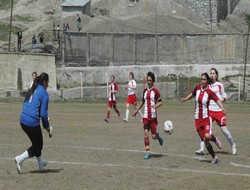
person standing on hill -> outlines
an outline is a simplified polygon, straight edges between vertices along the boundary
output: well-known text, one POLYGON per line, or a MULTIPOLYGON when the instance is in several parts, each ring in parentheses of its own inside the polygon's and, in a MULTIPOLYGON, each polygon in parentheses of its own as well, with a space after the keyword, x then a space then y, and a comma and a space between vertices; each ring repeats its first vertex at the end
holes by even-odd
MULTIPOLYGON (((134 74, 135 73, 131 72, 129 74, 129 80, 128 85, 124 88, 128 91, 128 95, 126 101, 126 110, 125 119, 124 117, 123 121, 128 122, 129 114, 129 106, 132 104, 135 109, 138 107, 136 107, 137 105, 136 88, 136 82, 134 78, 134 74)), ((138 111, 142 119, 142 114, 140 110, 138 111)))
POLYGON ((21 51, 21 47, 22 35, 22 31, 18 31, 17 34, 18 42, 17 47, 18 45, 18 51, 21 51))
POLYGON ((112 106, 113 108, 118 115, 118 117, 120 117, 120 113, 117 107, 116 96, 116 95, 118 91, 118 85, 115 81, 115 76, 113 75, 111 75, 110 79, 111 81, 109 87, 108 103, 108 107, 106 117, 104 120, 105 122, 109 123, 110 117, 110 113, 112 106))
POLYGON ((77 28, 78 33, 81 29, 81 19, 79 14, 77 14, 77 21, 76 19, 77 27, 77 28))
POLYGON ((159 90, 154 86, 155 78, 155 77, 154 73, 148 71, 147 75, 147 79, 148 87, 144 89, 141 103, 139 106, 132 115, 134 118, 144 104, 143 124, 144 134, 144 143, 146 151, 146 153, 144 157, 144 159, 148 159, 151 157, 150 150, 149 132, 151 131, 152 137, 154 140, 158 140, 160 145, 162 146, 163 144, 163 139, 158 130, 157 109, 163 104, 159 90))

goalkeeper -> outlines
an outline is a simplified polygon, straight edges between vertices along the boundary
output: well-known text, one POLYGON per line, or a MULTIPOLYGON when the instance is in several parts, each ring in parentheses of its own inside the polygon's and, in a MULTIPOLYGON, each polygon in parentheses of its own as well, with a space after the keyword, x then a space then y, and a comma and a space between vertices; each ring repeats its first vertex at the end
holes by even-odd
POLYGON ((18 173, 22 173, 21 172, 22 163, 27 159, 36 156, 40 172, 41 170, 42 172, 47 164, 47 162, 43 159, 41 154, 43 146, 43 140, 42 131, 40 125, 40 118, 44 129, 46 129, 50 137, 52 136, 52 128, 49 124, 48 117, 48 107, 49 97, 47 91, 49 81, 49 77, 47 73, 42 73, 36 77, 32 86, 28 91, 24 101, 22 111, 20 115, 20 123, 22 130, 26 133, 30 140, 32 144, 30 147, 21 154, 15 157, 15 161, 18 173))

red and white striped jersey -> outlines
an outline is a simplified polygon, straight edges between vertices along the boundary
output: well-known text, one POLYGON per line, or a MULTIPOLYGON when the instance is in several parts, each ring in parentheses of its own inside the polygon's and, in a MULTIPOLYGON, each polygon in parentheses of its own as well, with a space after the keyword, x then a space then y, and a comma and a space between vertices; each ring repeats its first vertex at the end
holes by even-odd
POLYGON ((118 91, 118 87, 117 83, 113 82, 114 83, 110 83, 109 88, 109 95, 108 100, 111 101, 116 101, 116 93, 112 92, 114 91, 118 91))
POLYGON ((214 100, 216 102, 218 101, 218 97, 216 95, 209 87, 209 86, 204 89, 203 89, 201 84, 200 84, 196 86, 192 93, 195 97, 195 119, 202 118, 207 118, 209 116, 208 109, 209 104, 210 100, 214 100))
POLYGON ((153 87, 151 89, 145 88, 143 92, 143 96, 142 100, 144 103, 144 111, 143 118, 147 118, 149 119, 153 118, 157 118, 157 113, 155 108, 154 107, 154 106, 157 102, 161 100, 161 96, 159 90, 157 88, 153 87))
MULTIPOLYGON (((222 101, 224 98, 227 99, 227 94, 225 92, 223 84, 217 81, 216 82, 210 85, 211 90, 214 92, 219 99, 220 100, 222 101)), ((215 101, 211 100, 209 106, 209 110, 214 111, 222 111, 222 110, 215 101)))

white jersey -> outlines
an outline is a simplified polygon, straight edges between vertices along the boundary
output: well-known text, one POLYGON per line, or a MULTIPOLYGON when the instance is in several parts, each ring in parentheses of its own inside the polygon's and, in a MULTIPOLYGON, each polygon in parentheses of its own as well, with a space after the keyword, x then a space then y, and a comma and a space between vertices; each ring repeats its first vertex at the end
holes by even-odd
MULTIPOLYGON (((223 101, 224 98, 227 99, 227 94, 225 93, 224 86, 223 84, 217 81, 216 82, 210 85, 210 89, 214 92, 221 102, 222 101, 223 101)), ((212 100, 211 99, 209 106, 209 110, 214 111, 222 111, 222 110, 217 103, 212 100)))
POLYGON ((128 95, 131 95, 136 93, 136 81, 133 79, 129 81, 128 86, 133 87, 133 90, 132 88, 128 88, 128 95))

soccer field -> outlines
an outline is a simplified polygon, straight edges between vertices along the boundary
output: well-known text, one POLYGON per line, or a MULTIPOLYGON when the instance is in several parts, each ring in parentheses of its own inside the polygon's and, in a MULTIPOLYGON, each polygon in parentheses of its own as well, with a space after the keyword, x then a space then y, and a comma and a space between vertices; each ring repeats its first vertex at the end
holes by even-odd
MULTIPOLYGON (((19 189, 48 189, 55 190, 98 189, 102 190, 139 189, 147 190, 152 189, 179 189, 250 189, 250 147, 249 143, 250 129, 250 103, 242 103, 228 102, 224 105, 228 112, 227 117, 227 125, 237 145, 237 155, 232 155, 230 145, 218 127, 214 124, 213 133, 220 138, 223 147, 220 151, 214 143, 212 144, 219 158, 219 164, 211 164, 211 155, 198 156, 194 153, 199 147, 199 139, 194 124, 194 102, 181 103, 164 101, 162 106, 158 110, 160 130, 164 138, 164 143, 161 147, 157 141, 150 139, 152 158, 144 160, 145 147, 144 146, 142 125, 139 118, 131 119, 126 124, 122 120, 125 114, 125 103, 118 103, 118 107, 121 113, 121 119, 118 118, 115 112, 111 110, 111 120, 108 124, 103 121, 106 115, 107 103, 84 103, 80 102, 66 103, 50 102, 49 107, 50 124, 55 128, 53 138, 49 138, 47 132, 43 130, 44 141, 43 156, 48 162, 45 172, 39 173, 36 159, 32 158, 23 163, 22 174, 18 174, 13 160, 15 156, 23 152, 31 144, 28 138, 21 129, 19 122, 19 116, 22 106, 22 102, 0 103, 0 126, 1 130, 0 137, 0 190, 19 189), (164 133, 162 126, 166 120, 171 120, 174 125, 174 131, 172 135, 164 133)), ((130 113, 133 111, 131 106, 130 113)))

